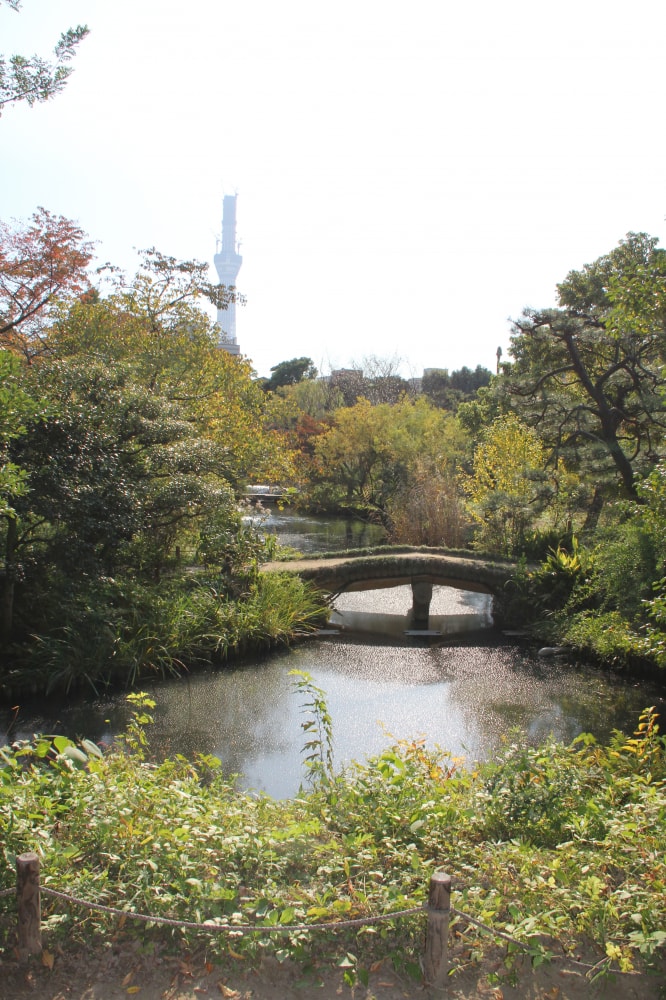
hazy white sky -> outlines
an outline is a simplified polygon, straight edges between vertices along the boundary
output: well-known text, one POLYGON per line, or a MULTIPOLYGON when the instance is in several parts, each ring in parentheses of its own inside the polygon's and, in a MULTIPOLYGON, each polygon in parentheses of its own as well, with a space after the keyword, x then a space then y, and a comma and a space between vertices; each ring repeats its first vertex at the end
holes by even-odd
POLYGON ((48 55, 63 29, 83 22, 92 29, 74 61, 75 71, 64 93, 45 105, 9 107, 0 119, 0 218, 27 218, 38 205, 77 220, 98 244, 99 257, 134 271, 136 250, 154 245, 166 253, 213 262, 224 193, 238 192, 237 229, 244 261, 237 284, 248 300, 236 319, 239 345, 261 375, 282 360, 308 355, 324 370, 374 355, 402 357, 404 373, 420 374, 424 367, 494 366, 496 348, 508 346, 509 320, 527 306, 553 305, 556 281, 614 247, 629 229, 665 238, 666 222, 666 130, 664 126, 665 0, 564 0, 547 4, 532 0, 457 2, 446 0, 280 0, 24 0, 20 14, 0 3, 0 52, 48 55))

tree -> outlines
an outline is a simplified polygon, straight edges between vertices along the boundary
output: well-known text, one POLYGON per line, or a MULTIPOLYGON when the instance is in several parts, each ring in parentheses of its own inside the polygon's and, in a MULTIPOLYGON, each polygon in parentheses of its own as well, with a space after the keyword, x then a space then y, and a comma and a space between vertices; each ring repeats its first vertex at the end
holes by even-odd
POLYGON ((363 378, 361 390, 361 394, 373 404, 395 404, 404 396, 409 394, 411 388, 409 382, 400 375, 400 367, 403 360, 396 355, 389 358, 380 357, 376 355, 370 355, 363 358, 362 364, 363 378))
POLYGON ((421 388, 424 395, 436 406, 443 409, 454 409, 459 395, 452 390, 450 375, 448 369, 429 369, 424 372, 421 383, 421 388))
POLYGON ((6 535, 3 588, 0 597, 0 635, 6 639, 11 632, 13 602, 16 580, 14 553, 18 543, 17 511, 16 506, 26 494, 27 484, 27 472, 12 459, 11 449, 16 440, 26 433, 30 421, 35 415, 38 408, 20 386, 18 377, 20 364, 15 356, 3 351, 0 355, 0 523, 5 523, 6 535))
POLYGON ((588 466, 598 484, 608 480, 610 470, 618 477, 625 495, 636 500, 635 476, 650 469, 661 447, 666 424, 664 365, 666 358, 666 253, 656 247, 656 240, 644 234, 629 234, 615 250, 579 271, 572 271, 558 288, 561 309, 527 310, 514 324, 510 352, 514 363, 505 366, 499 389, 526 422, 537 429, 549 451, 549 460, 554 467, 564 455, 571 466, 588 466))
POLYGON ((267 397, 265 411, 265 424, 266 428, 284 435, 296 453, 295 460, 303 459, 307 462, 313 457, 316 438, 330 429, 334 412, 343 404, 342 395, 326 380, 315 379, 302 381, 284 387, 277 393, 272 393, 267 397))
POLYGON ((475 451, 472 475, 464 477, 464 486, 469 498, 469 512, 479 526, 476 542, 478 547, 512 557, 519 552, 527 531, 543 508, 548 492, 544 470, 545 459, 543 447, 535 431, 524 425, 513 415, 496 420, 485 432, 475 451))
POLYGON ((135 302, 143 315, 147 315, 153 324, 161 321, 164 316, 183 304, 189 304, 203 296, 218 309, 224 310, 232 303, 243 304, 245 299, 236 292, 235 287, 211 282, 206 278, 210 268, 207 263, 195 260, 179 260, 152 247, 141 252, 141 268, 128 287, 122 278, 117 284, 120 289, 127 288, 129 302, 135 302))
POLYGON ((41 403, 40 412, 32 419, 29 433, 17 438, 9 445, 9 458, 27 479, 28 489, 14 498, 13 510, 7 521, 3 615, 6 636, 11 631, 14 590, 16 576, 23 576, 25 601, 33 600, 26 591, 40 592, 40 580, 90 580, 128 570, 151 577, 159 573, 179 536, 196 529, 221 511, 234 506, 234 494, 224 474, 228 459, 223 442, 213 440, 190 419, 185 407, 151 391, 134 381, 132 367, 121 362, 101 362, 82 357, 63 360, 49 357, 24 370, 23 386, 26 392, 41 403))
POLYGON ((316 379, 318 372, 311 359, 307 357, 301 357, 279 363, 270 369, 272 373, 270 378, 262 382, 262 388, 266 391, 274 392, 280 388, 293 385, 305 380, 316 379))
POLYGON ((5 296, 8 335, 13 333, 20 348, 7 357, 7 393, 0 383, 0 446, 2 450, 0 536, 4 566, 0 570, 0 622, 8 663, 27 657, 40 663, 49 680, 98 677, 122 662, 133 671, 161 660, 165 646, 186 657, 214 647, 214 618, 192 625, 189 602, 203 585, 180 565, 181 551, 190 563, 222 561, 206 599, 211 609, 248 586, 267 545, 241 521, 236 498, 250 475, 279 480, 292 459, 282 435, 263 426, 267 398, 253 379, 250 364, 219 349, 216 326, 198 306, 202 295, 223 306, 236 292, 206 282, 206 266, 193 261, 179 261, 150 250, 133 280, 114 275, 109 292, 83 287, 72 296, 76 275, 59 295, 48 283, 50 265, 16 268, 5 267, 5 274, 29 273, 30 301, 25 288, 5 296), (19 393, 25 393, 31 406, 21 420, 19 393), (177 620, 175 639, 169 631, 177 620))
POLYGON ((492 377, 492 373, 480 364, 473 370, 464 365, 461 369, 455 370, 451 373, 451 384, 453 388, 458 390, 462 393, 464 398, 468 398, 474 395, 479 389, 488 385, 492 377))
POLYGON ((45 329, 53 305, 62 297, 82 294, 90 287, 86 270, 92 258, 93 246, 79 226, 63 217, 54 215, 43 208, 39 208, 28 225, 0 222, 0 345, 22 355, 28 362, 45 349, 45 329))
POLYGON ((409 395, 412 389, 411 384, 399 374, 401 359, 396 356, 389 358, 383 358, 373 355, 364 357, 360 364, 353 362, 350 368, 332 370, 330 377, 330 384, 342 394, 345 406, 352 406, 362 398, 369 400, 372 404, 395 404, 404 396, 409 395))
POLYGON ((492 376, 490 371, 479 365, 474 370, 464 367, 449 374, 448 369, 427 369, 422 379, 422 391, 431 401, 435 405, 441 408, 457 411, 459 404, 473 398, 479 389, 489 385, 492 376))
POLYGON ((460 547, 466 542, 469 532, 469 522, 459 484, 456 462, 452 460, 437 464, 428 456, 416 458, 407 483, 388 503, 389 537, 392 542, 413 545, 460 547))
POLYGON ((202 297, 223 304, 235 298, 235 290, 206 282, 207 265, 194 261, 178 261, 152 250, 143 253, 142 265, 134 279, 116 278, 110 296, 91 295, 64 308, 48 331, 49 351, 61 358, 93 357, 106 363, 122 362, 130 367, 136 383, 180 406, 197 428, 223 447, 221 471, 235 488, 250 476, 279 481, 290 475, 291 457, 280 432, 264 429, 264 414, 268 399, 254 379, 248 362, 219 349, 217 327, 198 306, 202 297))
POLYGON ((303 413, 317 421, 330 420, 335 411, 345 404, 342 393, 332 384, 330 379, 315 379, 302 381, 286 388, 282 394, 283 398, 292 401, 298 412, 303 413))
POLYGON ((19 366, 18 360, 8 352, 0 351, 0 517, 14 518, 13 500, 25 492, 25 473, 9 457, 10 444, 26 432, 28 419, 35 414, 36 408, 29 396, 19 387, 17 378, 19 366))
MULTIPOLYGON (((0 116, 3 108, 7 105, 24 101, 31 106, 36 103, 46 101, 63 89, 73 70, 71 66, 67 65, 74 55, 77 46, 89 33, 88 26, 80 25, 63 33, 54 49, 56 60, 55 64, 50 63, 38 56, 27 57, 13 54, 8 60, 0 56, 0 116)), ((1 0, 13 11, 20 10, 22 0, 1 0)))
POLYGON ((366 399, 361 399, 355 406, 341 409, 335 414, 334 423, 329 431, 317 438, 315 449, 315 482, 331 503, 365 510, 389 525, 391 507, 413 480, 414 470, 427 464, 432 469, 454 472, 466 448, 466 441, 454 417, 431 406, 425 398, 420 397, 414 400, 404 399, 396 405, 384 404, 373 405, 366 399))

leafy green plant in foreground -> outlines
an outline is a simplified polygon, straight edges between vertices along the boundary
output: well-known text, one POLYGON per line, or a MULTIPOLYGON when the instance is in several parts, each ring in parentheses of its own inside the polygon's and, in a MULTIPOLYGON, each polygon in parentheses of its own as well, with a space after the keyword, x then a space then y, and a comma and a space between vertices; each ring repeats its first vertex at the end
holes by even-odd
POLYGON ((302 710, 309 716, 300 725, 306 737, 306 741, 303 747, 304 763, 308 770, 308 777, 313 784, 329 782, 333 777, 333 724, 325 699, 325 692, 314 684, 312 677, 308 672, 295 669, 289 672, 294 679, 294 685, 298 693, 308 699, 302 706, 302 710))
MULTIPOLYGON (((256 960, 265 952, 311 964, 346 961, 348 977, 362 979, 372 962, 389 958, 399 967, 416 973, 423 944, 423 916, 336 930, 301 930, 298 926, 388 913, 422 904, 433 869, 444 868, 454 877, 454 907, 519 941, 535 963, 555 954, 577 954, 581 937, 595 945, 599 971, 639 968, 663 958, 666 920, 666 745, 653 712, 646 709, 633 736, 617 733, 606 747, 583 735, 569 747, 552 742, 533 749, 512 738, 496 761, 470 772, 449 756, 420 742, 396 742, 373 759, 333 774, 291 800, 279 801, 239 793, 213 756, 190 761, 179 755, 159 764, 146 759, 143 731, 151 705, 143 696, 134 696, 135 719, 122 746, 101 753, 94 745, 45 736, 0 750, 0 888, 13 887, 15 855, 33 848, 41 857, 43 884, 82 899, 112 906, 129 915, 134 912, 225 926, 225 934, 150 926, 43 897, 44 935, 50 943, 133 937, 189 948, 204 936, 209 953, 221 961, 256 960), (257 927, 251 934, 233 928, 246 923, 257 927), (277 937, 268 929, 297 925, 277 937)), ((458 915, 452 922, 454 970, 464 949, 481 953, 491 939, 458 915)), ((0 899, 0 933, 6 946, 13 941, 16 907, 11 896, 0 899)), ((297 682, 316 715, 326 700, 305 675, 297 682)), ((313 730, 319 761, 328 769, 329 729, 313 730)))

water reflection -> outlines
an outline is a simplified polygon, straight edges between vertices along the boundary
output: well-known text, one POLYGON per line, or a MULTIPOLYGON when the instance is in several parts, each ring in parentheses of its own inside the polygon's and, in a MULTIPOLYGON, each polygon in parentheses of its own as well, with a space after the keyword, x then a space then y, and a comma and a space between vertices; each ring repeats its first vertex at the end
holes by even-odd
MULTIPOLYGON (((586 729, 605 740, 613 728, 631 730, 645 705, 656 704, 665 715, 659 692, 645 684, 631 686, 598 672, 536 659, 492 631, 489 596, 436 587, 433 592, 430 627, 443 633, 439 638, 418 641, 405 638, 412 598, 410 586, 340 595, 336 603, 333 623, 342 630, 336 638, 312 640, 299 647, 245 665, 155 685, 150 692, 156 701, 149 750, 152 755, 211 753, 221 758, 225 772, 240 774, 240 784, 282 798, 296 793, 304 775, 301 759, 303 712, 288 671, 306 670, 324 691, 334 724, 336 766, 380 752, 393 738, 410 739, 424 737, 471 762, 492 756, 511 727, 518 727, 537 743, 550 733, 567 742, 586 729)), ((40 732, 79 736, 107 744, 125 730, 130 714, 122 696, 93 704, 51 701, 47 708, 26 704, 0 721, 0 744, 40 732)), ((376 526, 336 519, 310 517, 271 509, 265 529, 279 534, 281 543, 308 552, 377 544, 384 533, 376 526)))
MULTIPOLYGON (((403 636, 410 627, 409 617, 412 604, 412 592, 409 584, 398 587, 340 594, 335 599, 331 621, 332 625, 351 632, 383 636, 403 636)), ((448 637, 489 628, 492 624, 492 599, 489 594, 466 592, 443 586, 434 586, 430 608, 429 630, 448 637)))
POLYGON ((340 517, 330 517, 292 513, 289 509, 281 511, 277 508, 267 508, 267 518, 262 521, 262 529, 268 533, 278 535, 281 545, 294 548, 304 553, 332 551, 373 546, 385 541, 386 533, 381 526, 340 517))
MULTIPOLYGON (((320 639, 245 666, 158 685, 151 692, 157 703, 149 750, 153 755, 213 753, 221 759, 226 773, 239 773, 241 785, 282 798, 296 793, 304 775, 301 759, 303 713, 288 672, 293 669, 308 671, 324 692, 334 725, 336 766, 379 752, 394 738, 409 739, 425 737, 429 745, 438 744, 471 762, 493 756, 507 732, 516 725, 537 743, 550 733, 567 742, 586 729, 605 740, 613 728, 632 729, 645 704, 658 704, 659 693, 643 684, 632 687, 603 674, 534 658, 486 628, 483 632, 458 637, 455 643, 446 637, 429 644, 415 644, 389 634, 387 629, 370 643, 358 635, 342 633, 333 639, 320 639)), ((63 706, 51 716, 31 717, 27 706, 10 737, 27 737, 37 729, 107 741, 124 729, 129 714, 122 698, 93 705, 63 706)), ((487 615, 483 595, 450 591, 436 595, 438 613, 448 610, 469 620, 487 615)), ((391 616, 405 610, 410 598, 384 590, 347 595, 341 603, 354 613, 376 615, 372 603, 387 597, 391 616)))

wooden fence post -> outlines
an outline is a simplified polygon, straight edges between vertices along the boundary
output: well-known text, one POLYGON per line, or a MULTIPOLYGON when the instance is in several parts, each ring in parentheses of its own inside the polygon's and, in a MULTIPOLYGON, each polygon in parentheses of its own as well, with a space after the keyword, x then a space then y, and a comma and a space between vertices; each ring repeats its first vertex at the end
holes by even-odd
POLYGON ((451 877, 440 871, 434 873, 430 879, 424 967, 424 975, 426 986, 444 987, 448 972, 448 935, 450 908, 451 877))
POLYGON ((31 954, 37 954, 42 952, 41 931, 41 907, 39 877, 39 856, 33 852, 27 852, 18 856, 16 860, 17 884, 18 930, 18 947, 19 961, 25 962, 31 954))

